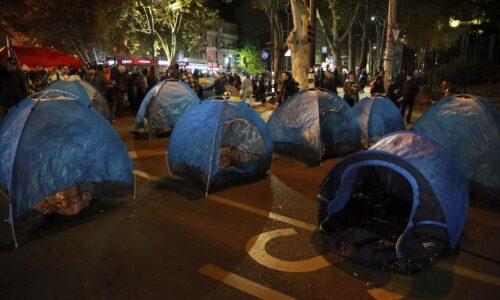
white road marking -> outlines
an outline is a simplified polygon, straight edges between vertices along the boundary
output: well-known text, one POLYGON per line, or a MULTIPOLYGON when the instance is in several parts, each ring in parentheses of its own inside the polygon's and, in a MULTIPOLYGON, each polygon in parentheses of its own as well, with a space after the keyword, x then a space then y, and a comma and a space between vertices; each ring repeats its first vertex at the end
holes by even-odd
POLYGON ((227 271, 211 264, 206 264, 197 271, 209 277, 218 281, 226 284, 239 290, 261 299, 286 300, 291 300, 295 298, 289 296, 252 281, 248 279, 227 271))
POLYGON ((133 173, 133 174, 144 178, 150 180, 156 180, 160 179, 160 177, 153 175, 147 174, 146 172, 138 170, 134 170, 133 173))
POLYGON ((248 205, 229 199, 220 196, 214 195, 208 195, 207 199, 229 206, 233 207, 250 212, 255 214, 282 222, 300 228, 310 231, 314 231, 317 227, 316 225, 308 223, 288 217, 261 209, 248 205))
MULTIPOLYGON (((316 229, 316 225, 273 213, 268 211, 235 201, 219 196, 213 195, 209 195, 207 199, 229 206, 253 213, 262 216, 301 228, 306 230, 313 231, 316 229)), ((483 282, 491 285, 500 286, 500 279, 492 275, 486 274, 467 268, 445 262, 440 262, 433 266, 442 269, 464 277, 483 282)), ((158 180, 159 176, 150 175, 142 171, 134 170, 134 174, 150 180, 158 180)))
POLYGON ((247 242, 246 249, 249 255, 260 264, 264 266, 278 271, 295 273, 304 272, 310 272, 330 266, 332 264, 320 255, 313 258, 297 261, 288 261, 279 259, 267 253, 266 248, 266 244, 272 239, 285 236, 296 235, 297 231, 291 227, 287 229, 280 229, 266 232, 256 235, 247 242))

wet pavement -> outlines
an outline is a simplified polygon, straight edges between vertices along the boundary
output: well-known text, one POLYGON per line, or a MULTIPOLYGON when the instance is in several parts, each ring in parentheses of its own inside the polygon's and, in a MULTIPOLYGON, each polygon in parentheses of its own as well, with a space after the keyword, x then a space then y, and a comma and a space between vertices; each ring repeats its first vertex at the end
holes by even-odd
MULTIPOLYGON (((128 117, 117 120, 114 125, 127 146, 136 170, 136 196, 97 203, 79 215, 69 218, 55 218, 34 233, 17 249, 0 253, 0 294, 2 299, 253 299, 395 299, 436 298, 459 299, 495 299, 500 293, 500 233, 500 211, 475 200, 471 204, 460 251, 416 275, 408 276, 376 270, 349 262, 330 251, 316 230, 317 192, 324 176, 338 160, 327 160, 319 167, 308 167, 298 162, 278 156, 274 158, 271 173, 263 180, 222 190, 205 197, 188 183, 169 179, 166 158, 167 138, 149 140, 133 140, 133 119, 128 117)), ((9 227, 3 223, 1 231, 3 242, 9 239, 9 227)))

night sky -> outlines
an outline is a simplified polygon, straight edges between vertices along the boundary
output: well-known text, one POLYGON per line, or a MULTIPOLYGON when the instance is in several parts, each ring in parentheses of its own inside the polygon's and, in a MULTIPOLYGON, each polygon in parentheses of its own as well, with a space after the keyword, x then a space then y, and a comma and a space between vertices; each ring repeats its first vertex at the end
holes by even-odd
POLYGON ((208 4, 210 7, 218 10, 220 17, 230 22, 238 24, 239 40, 240 46, 246 43, 253 44, 258 47, 262 46, 270 40, 270 27, 264 25, 268 23, 268 21, 263 11, 255 9, 251 6, 251 0, 208 0, 208 4))

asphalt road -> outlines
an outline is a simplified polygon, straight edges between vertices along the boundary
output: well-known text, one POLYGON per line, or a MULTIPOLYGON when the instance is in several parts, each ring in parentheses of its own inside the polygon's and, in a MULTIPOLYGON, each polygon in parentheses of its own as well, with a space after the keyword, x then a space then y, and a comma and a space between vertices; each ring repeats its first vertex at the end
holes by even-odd
MULTIPOLYGON (((479 202, 472 201, 461 246, 463 250, 416 275, 408 276, 375 270, 346 261, 330 251, 316 231, 317 193, 321 181, 337 160, 329 160, 319 167, 308 167, 298 162, 277 156, 273 161, 272 172, 264 180, 219 191, 206 197, 195 186, 167 178, 166 147, 168 139, 134 140, 132 136, 133 118, 122 118, 114 124, 130 152, 137 174, 136 196, 97 203, 79 215, 69 218, 55 218, 33 234, 17 249, 0 253, 0 299, 256 299, 399 299, 403 298, 494 299, 500 295, 500 233, 500 212, 479 202)), ((1 240, 8 240, 8 225, 2 224, 1 240)))

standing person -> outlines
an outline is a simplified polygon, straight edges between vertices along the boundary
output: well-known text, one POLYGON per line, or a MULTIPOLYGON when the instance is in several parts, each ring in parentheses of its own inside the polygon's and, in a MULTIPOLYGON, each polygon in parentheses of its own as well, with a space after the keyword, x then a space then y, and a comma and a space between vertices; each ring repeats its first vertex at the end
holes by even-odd
POLYGON ((238 77, 240 77, 241 83, 241 88, 240 93, 239 91, 241 97, 241 101, 245 102, 253 93, 253 84, 251 79, 250 79, 248 74, 244 73, 243 73, 238 77))
POLYGON ((234 76, 234 78, 232 82, 232 86, 238 91, 240 91, 240 90, 242 86, 242 81, 240 77, 241 76, 234 76))
POLYGON ((278 101, 280 104, 285 101, 288 97, 292 95, 299 90, 298 86, 300 85, 293 79, 292 75, 288 72, 282 72, 281 74, 279 88, 279 96, 278 101))
POLYGON ((189 85, 192 90, 196 93, 198 92, 198 81, 192 74, 190 69, 185 69, 182 75, 182 81, 188 85, 189 85))
POLYGON ((321 84, 321 87, 325 89, 329 90, 335 93, 336 95, 337 93, 338 95, 336 82, 334 77, 334 73, 333 73, 329 71, 326 72, 326 76, 325 78, 321 84))
POLYGON ((120 65, 117 70, 118 71, 111 74, 111 79, 114 83, 115 95, 114 93, 115 110, 114 112, 116 117, 120 117, 123 116, 125 105, 126 105, 125 100, 125 96, 128 91, 127 84, 128 80, 128 76, 126 68, 124 65, 120 65))
POLYGON ((348 76, 347 80, 345 81, 343 91, 344 89, 344 95, 343 99, 352 107, 353 105, 359 101, 359 93, 358 86, 354 72, 350 72, 348 76))
POLYGON ((388 88, 387 92, 387 96, 398 108, 400 107, 400 103, 398 103, 398 99, 402 97, 403 78, 402 74, 398 74, 392 79, 391 83, 388 88))
POLYGON ((359 82, 359 89, 362 93, 363 92, 365 87, 366 87, 368 75, 366 71, 363 68, 360 73, 359 82))
POLYGON ((220 73, 216 73, 215 76, 215 80, 214 87, 215 95, 218 96, 224 95, 226 89, 225 88, 225 82, 224 78, 220 73))
POLYGON ((23 76, 21 72, 17 70, 17 61, 12 58, 0 61, 0 122, 7 113, 10 108, 14 106, 25 97, 26 97, 28 90, 23 78, 23 76))
POLYGON ((377 74, 371 79, 370 84, 370 95, 377 94, 383 94, 384 92, 384 86, 383 77, 380 75, 382 74, 377 74))
POLYGON ((157 77, 156 71, 154 66, 153 65, 149 67, 149 71, 147 77, 147 89, 148 91, 159 82, 158 75, 157 77))
POLYGON ((412 73, 408 73, 406 80, 403 84, 402 98, 400 98, 401 106, 401 113, 404 119, 407 106, 408 108, 408 113, 406 117, 406 123, 409 124, 411 120, 411 117, 414 104, 415 98, 419 91, 419 85, 416 79, 414 78, 412 73))
POLYGON ((146 68, 144 68, 140 73, 139 71, 137 78, 136 77, 137 97, 137 110, 139 109, 146 94, 147 88, 147 76, 148 72, 146 68))
POLYGON ((106 97, 107 93, 108 93, 107 89, 107 85, 111 83, 110 81, 106 79, 106 75, 104 70, 104 66, 101 64, 99 64, 96 71, 95 72, 93 77, 91 83, 96 89, 99 92, 104 96, 106 97))

